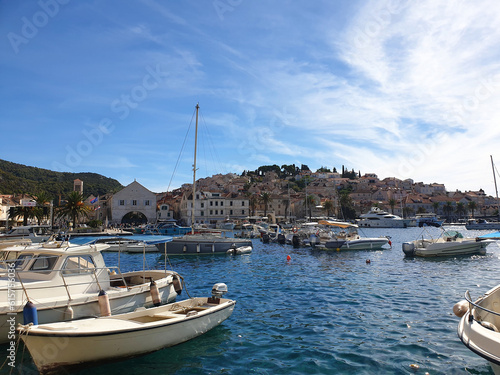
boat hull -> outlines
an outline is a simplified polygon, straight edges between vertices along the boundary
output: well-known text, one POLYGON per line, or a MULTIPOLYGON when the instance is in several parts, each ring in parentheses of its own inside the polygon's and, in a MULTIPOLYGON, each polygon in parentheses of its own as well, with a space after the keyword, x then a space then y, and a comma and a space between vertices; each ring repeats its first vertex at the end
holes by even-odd
MULTIPOLYGON (((208 307, 202 311, 188 312, 181 309, 179 314, 168 310, 171 306, 163 306, 121 316, 92 319, 85 321, 73 321, 45 326, 41 325, 28 328, 20 333, 22 339, 29 350, 38 369, 43 372, 86 364, 111 361, 145 354, 185 342, 203 334, 219 325, 231 315, 235 305, 235 301, 221 299, 219 305, 208 307)), ((183 306, 181 302, 170 305, 183 306)), ((204 298, 205 303, 210 301, 204 298)))
POLYGON ((462 241, 438 242, 434 242, 427 240, 420 240, 409 242, 403 244, 403 250, 407 256, 430 257, 453 256, 477 254, 485 254, 486 248, 492 241, 487 240, 483 241, 478 241, 474 239, 466 239, 462 241))
POLYGON ((236 238, 220 238, 212 236, 194 235, 187 235, 187 236, 175 238, 171 241, 159 244, 157 246, 160 251, 166 251, 167 255, 189 255, 212 254, 216 253, 221 254, 226 254, 230 249, 249 246, 252 247, 252 243, 251 240, 236 238))
POLYGON ((328 249, 351 250, 379 250, 389 243, 387 238, 363 238, 361 239, 353 240, 349 241, 341 240, 333 240, 325 242, 325 247, 328 249))
MULTIPOLYGON (((153 270, 124 273, 123 277, 130 280, 134 277, 142 279, 145 275, 146 282, 138 286, 123 287, 122 278, 117 275, 111 279, 111 287, 106 290, 112 314, 129 312, 141 306, 153 306, 153 300, 151 295, 149 277, 153 278, 156 283, 162 303, 169 303, 174 301, 178 295, 171 275, 166 275, 163 271, 153 270)), ((69 305, 72 310, 72 317, 77 318, 101 315, 98 299, 98 293, 83 293, 71 295, 71 301, 62 297, 55 299, 49 294, 44 298, 31 298, 37 309, 37 317, 40 324, 56 322, 71 318, 67 310, 69 305)), ((9 343, 8 335, 12 328, 12 322, 15 322, 14 326, 24 323, 23 308, 26 302, 22 292, 15 294, 21 296, 15 300, 19 303, 11 311, 10 306, 0 307, 0 344, 9 343)), ((27 290, 30 295, 29 284, 27 290)))

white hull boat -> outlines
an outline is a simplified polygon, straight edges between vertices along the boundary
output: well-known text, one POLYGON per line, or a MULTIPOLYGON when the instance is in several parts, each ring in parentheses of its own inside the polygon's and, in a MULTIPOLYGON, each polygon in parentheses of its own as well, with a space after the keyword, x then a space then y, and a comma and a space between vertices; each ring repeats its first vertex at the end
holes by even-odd
POLYGON ((396 215, 394 215, 384 211, 377 207, 373 207, 368 213, 360 215, 360 219, 357 224, 361 227, 380 228, 399 228, 416 227, 416 219, 404 219, 396 215))
POLYGON ((378 237, 374 238, 370 237, 361 237, 358 232, 358 227, 357 225, 345 222, 339 222, 328 220, 320 220, 317 225, 327 226, 325 227, 336 229, 329 232, 330 239, 324 242, 324 246, 326 249, 339 250, 380 250, 390 243, 389 237, 378 237))
POLYGON ((36 308, 36 317, 39 323, 46 323, 91 316, 103 315, 103 308, 99 303, 99 295, 104 292, 109 303, 106 307, 113 313, 121 313, 131 311, 140 306, 151 306, 155 303, 166 303, 174 301, 182 289, 180 277, 176 272, 164 270, 142 270, 123 273, 116 267, 107 266, 100 252, 109 246, 104 244, 84 245, 77 245, 66 242, 55 241, 26 247, 14 246, 3 249, 0 253, 0 343, 9 342, 8 335, 12 328, 12 322, 24 324, 23 310, 29 300, 36 308), (157 291, 158 295, 152 295, 157 291))
POLYGON ((494 373, 500 375, 500 284, 484 294, 475 301, 472 301, 468 290, 465 295, 465 300, 458 302, 453 309, 454 313, 461 318, 457 330, 458 336, 464 345, 473 352, 489 361, 494 373))
MULTIPOLYGON (((112 361, 141 355, 182 343, 201 335, 219 325, 232 314, 236 301, 222 298, 216 292, 209 298, 200 297, 148 309, 140 309, 134 312, 112 316, 36 325, 24 325, 19 328, 19 333, 40 372, 45 372, 66 369, 81 365, 112 361)), ((225 287, 225 284, 216 284, 213 289, 225 287)))
POLYGON ((432 257, 449 256, 454 256, 474 254, 480 254, 484 255, 486 252, 486 248, 489 244, 494 242, 493 240, 474 238, 464 238, 460 233, 453 231, 447 231, 449 232, 444 232, 442 236, 436 239, 424 239, 424 238, 409 242, 403 243, 402 248, 406 256, 432 257))

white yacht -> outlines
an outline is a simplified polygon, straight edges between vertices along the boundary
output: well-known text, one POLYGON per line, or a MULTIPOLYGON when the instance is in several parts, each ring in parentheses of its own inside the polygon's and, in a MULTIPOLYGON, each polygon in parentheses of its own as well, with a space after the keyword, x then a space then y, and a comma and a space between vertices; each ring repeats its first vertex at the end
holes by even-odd
POLYGON ((360 218, 357 224, 361 227, 382 228, 399 228, 416 227, 416 219, 404 219, 396 215, 391 214, 376 207, 372 207, 368 213, 360 215, 360 218))

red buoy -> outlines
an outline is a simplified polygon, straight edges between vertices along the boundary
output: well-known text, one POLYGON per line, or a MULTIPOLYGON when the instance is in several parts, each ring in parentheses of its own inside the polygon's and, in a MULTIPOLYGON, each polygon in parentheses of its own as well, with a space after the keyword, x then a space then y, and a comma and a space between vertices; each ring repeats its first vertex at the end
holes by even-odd
POLYGON ((287 255, 287 261, 290 261, 291 260, 291 256, 289 255, 287 255))

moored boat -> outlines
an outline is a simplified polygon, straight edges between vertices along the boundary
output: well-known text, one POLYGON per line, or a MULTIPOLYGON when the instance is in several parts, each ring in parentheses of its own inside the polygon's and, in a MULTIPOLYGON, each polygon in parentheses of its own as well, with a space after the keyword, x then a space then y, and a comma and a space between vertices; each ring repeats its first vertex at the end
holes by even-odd
POLYGON ((391 214, 376 207, 372 207, 370 211, 367 213, 360 215, 360 219, 358 220, 358 224, 360 227, 381 228, 399 228, 416 227, 416 219, 404 219, 396 215, 391 214))
POLYGON ((457 328, 457 332, 458 336, 464 345, 473 352, 489 361, 492 369, 496 375, 500 375, 500 285, 498 285, 484 294, 484 295, 473 301, 468 290, 465 294, 465 300, 459 302, 454 306, 453 310, 456 315, 461 318, 457 328))
POLYGON ((214 284, 211 297, 207 298, 199 297, 148 309, 141 308, 134 312, 104 317, 68 321, 49 324, 27 325, 19 327, 19 333, 40 372, 45 372, 63 369, 67 371, 71 368, 80 365, 112 361, 145 354, 185 342, 203 334, 220 324, 232 314, 236 301, 220 297, 228 290, 224 283, 214 284), (52 355, 47 355, 49 351, 52 355))
POLYGON ((358 227, 357 225, 345 222, 339 222, 328 220, 322 220, 317 223, 320 225, 325 225, 331 228, 335 228, 338 230, 331 232, 331 239, 325 242, 323 246, 327 249, 342 250, 379 250, 390 243, 389 237, 361 237, 358 232, 358 227))
POLYGON ((71 318, 78 318, 103 314, 99 296, 105 294, 109 304, 105 306, 113 313, 131 311, 140 306, 150 306, 156 303, 165 303, 173 301, 182 290, 180 277, 176 272, 164 270, 143 270, 121 273, 118 267, 113 267, 105 264, 101 251, 105 250, 109 245, 99 243, 79 245, 63 240, 28 246, 15 246, 4 248, 0 253, 0 343, 8 342, 8 333, 12 317, 18 324, 24 321, 23 310, 28 301, 35 305, 37 320, 41 323, 48 323, 71 318))
POLYGON ((402 250, 406 256, 432 257, 465 255, 472 254, 486 254, 486 248, 489 244, 494 242, 493 240, 477 238, 464 238, 462 234, 456 231, 443 231, 441 236, 436 239, 432 238, 425 239, 425 238, 418 239, 410 242, 404 242, 402 245, 402 250))

